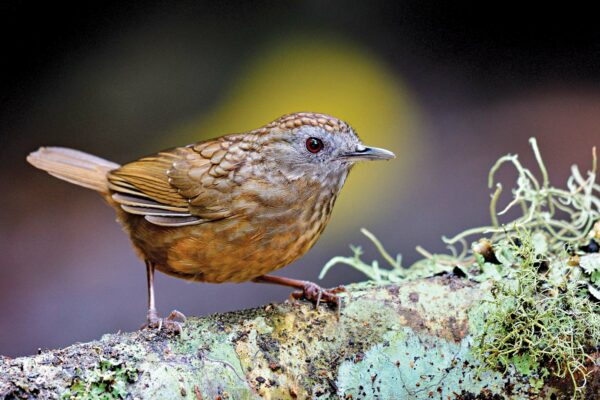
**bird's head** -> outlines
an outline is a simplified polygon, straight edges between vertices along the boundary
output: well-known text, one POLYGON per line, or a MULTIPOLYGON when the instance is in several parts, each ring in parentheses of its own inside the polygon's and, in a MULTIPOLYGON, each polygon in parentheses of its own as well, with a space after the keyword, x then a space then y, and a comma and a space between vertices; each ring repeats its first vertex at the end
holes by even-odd
POLYGON ((394 153, 384 149, 364 145, 350 125, 338 119, 328 115, 312 113, 296 113, 286 115, 259 129, 254 132, 263 134, 262 152, 283 174, 292 179, 305 178, 321 181, 344 179, 350 169, 356 162, 366 160, 386 160, 395 158, 394 153))

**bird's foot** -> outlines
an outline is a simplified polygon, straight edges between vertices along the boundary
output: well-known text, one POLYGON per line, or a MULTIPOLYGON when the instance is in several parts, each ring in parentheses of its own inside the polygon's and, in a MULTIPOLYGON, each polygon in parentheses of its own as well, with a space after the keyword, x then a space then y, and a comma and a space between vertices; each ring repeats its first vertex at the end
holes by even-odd
POLYGON ((167 333, 178 334, 182 333, 182 327, 186 319, 185 315, 177 310, 173 310, 166 318, 162 318, 158 317, 156 311, 148 311, 147 322, 142 328, 154 329, 160 331, 164 328, 167 333))
POLYGON ((315 304, 315 308, 317 308, 321 302, 335 307, 340 305, 340 297, 336 294, 347 291, 344 286, 340 286, 330 289, 325 289, 313 282, 308 281, 304 283, 302 291, 298 291, 292 292, 291 296, 295 299, 305 299, 315 304))

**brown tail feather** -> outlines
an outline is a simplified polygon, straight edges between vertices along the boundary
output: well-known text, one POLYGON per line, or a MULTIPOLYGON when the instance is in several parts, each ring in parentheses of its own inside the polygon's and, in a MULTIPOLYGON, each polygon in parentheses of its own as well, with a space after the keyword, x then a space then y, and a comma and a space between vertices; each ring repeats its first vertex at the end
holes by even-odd
POLYGON ((92 155, 79 151, 71 149, 59 147, 43 147, 28 155, 27 161, 34 166, 49 173, 51 175, 74 184, 98 191, 102 193, 108 193, 108 189, 107 172, 120 167, 119 165, 92 155))

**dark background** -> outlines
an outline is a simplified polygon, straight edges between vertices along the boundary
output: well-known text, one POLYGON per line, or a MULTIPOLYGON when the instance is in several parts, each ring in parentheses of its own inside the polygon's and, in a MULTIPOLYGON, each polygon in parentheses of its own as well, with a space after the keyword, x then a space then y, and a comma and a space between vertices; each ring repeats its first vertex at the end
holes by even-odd
MULTIPOLYGON (((40 145, 62 145, 81 149, 122 163, 163 148, 258 126, 286 112, 310 110, 336 114, 358 127, 364 142, 389 147, 400 157, 392 162, 358 167, 341 197, 330 227, 312 252, 281 273, 292 277, 315 280, 322 265, 333 256, 348 254, 347 243, 368 245, 358 230, 362 225, 376 233, 392 253, 402 252, 407 262, 416 259, 415 244, 437 251, 444 249, 438 237, 488 222, 487 170, 500 155, 519 152, 524 163, 533 161, 526 139, 536 135, 555 184, 565 183, 572 162, 589 168, 591 147, 600 144, 600 45, 596 14, 575 3, 559 6, 506 3, 471 5, 450 2, 408 1, 328 2, 314 0, 298 2, 119 2, 88 5, 8 2, 0 4, 2 53, 0 128, 0 183, 3 191, 0 212, 0 354, 12 356, 34 353, 39 348, 56 347, 97 338, 104 332, 135 329, 143 323, 146 303, 144 269, 114 219, 114 213, 94 193, 53 179, 25 164, 25 155, 40 145)), ((191 284, 161 275, 157 279, 158 307, 163 314, 176 307, 190 316, 237 309, 285 299, 287 289, 246 284, 234 285, 191 284)), ((360 274, 340 266, 324 279, 325 286, 363 279, 360 274)), ((515 177, 508 171, 502 171, 507 180, 515 177)))

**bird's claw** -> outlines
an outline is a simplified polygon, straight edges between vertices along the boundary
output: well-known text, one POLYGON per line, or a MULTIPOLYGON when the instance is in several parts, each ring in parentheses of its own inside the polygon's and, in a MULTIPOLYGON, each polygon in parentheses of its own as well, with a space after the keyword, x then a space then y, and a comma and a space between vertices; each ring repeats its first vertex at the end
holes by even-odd
POLYGON ((154 312, 148 312, 147 322, 142 328, 154 329, 160 331, 164 328, 166 332, 174 334, 181 334, 183 325, 186 320, 186 318, 184 314, 174 309, 166 318, 161 318, 154 312))
POLYGON ((347 291, 344 286, 340 286, 330 289, 325 289, 312 282, 305 282, 302 291, 298 291, 292 292, 291 297, 295 299, 305 299, 315 304, 316 309, 320 303, 325 303, 332 306, 339 306, 340 300, 337 294, 338 293, 347 291))

